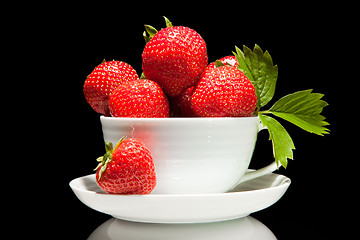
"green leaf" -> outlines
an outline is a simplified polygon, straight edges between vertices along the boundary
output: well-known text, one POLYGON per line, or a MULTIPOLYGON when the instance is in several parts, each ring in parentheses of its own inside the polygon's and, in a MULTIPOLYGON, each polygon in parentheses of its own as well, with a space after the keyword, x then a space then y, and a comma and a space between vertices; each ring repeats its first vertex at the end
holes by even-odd
MULTIPOLYGON (((325 116, 320 115, 324 107, 328 105, 328 103, 320 99, 325 95, 317 93, 312 93, 312 89, 308 89, 310 90, 305 90, 296 92, 292 94, 285 96, 279 100, 270 108, 268 112, 272 114, 290 122, 308 132, 317 134, 323 136, 323 134, 328 134, 330 130, 325 127, 330 124, 325 121, 325 116)), ((266 113, 267 111, 263 112, 266 113)))
POLYGON ((143 36, 146 44, 147 43, 151 40, 150 39, 149 36, 148 36, 146 31, 143 32, 143 36))
POLYGON ((149 25, 144 25, 145 29, 144 33, 143 31, 143 36, 145 40, 146 43, 148 43, 155 35, 158 31, 153 27, 149 25))
POLYGON ((113 146, 112 142, 106 141, 105 142, 105 151, 108 152, 112 152, 113 150, 113 146))
POLYGON ((263 115, 259 112, 259 117, 264 127, 265 126, 266 126, 269 132, 270 138, 268 139, 272 140, 273 152, 276 163, 279 169, 280 163, 285 169, 287 166, 287 159, 293 159, 293 151, 295 148, 294 144, 290 136, 283 126, 276 120, 273 118, 269 116, 263 115))
POLYGON ((239 65, 238 64, 238 69, 244 73, 248 78, 253 85, 255 89, 255 93, 257 97, 257 107, 256 112, 259 110, 260 106, 260 96, 256 81, 255 81, 251 72, 248 65, 247 65, 245 57, 243 52, 236 46, 235 45, 236 53, 233 52, 234 56, 235 56, 239 65))
POLYGON ((143 71, 140 77, 140 79, 146 79, 146 77, 143 71))
MULTIPOLYGON (((99 181, 102 175, 106 170, 108 165, 112 160, 112 154, 114 150, 112 142, 106 141, 105 142, 105 149, 106 153, 104 155, 97 158, 96 161, 99 162, 97 166, 94 170, 95 171, 97 171, 100 167, 98 179, 99 181)), ((124 136, 118 141, 119 142, 115 145, 115 149, 128 137, 124 136)))
POLYGON ((255 87, 256 83, 255 85, 254 79, 248 66, 245 61, 245 57, 243 52, 236 46, 235 45, 236 53, 233 52, 239 64, 238 66, 239 70, 241 70, 248 78, 252 83, 255 87))
POLYGON ((172 23, 169 19, 164 16, 163 16, 165 20, 166 27, 173 27, 172 23))
POLYGON ((99 162, 97 166, 94 170, 95 171, 96 171, 100 168, 98 180, 100 180, 101 177, 103 172, 105 171, 109 162, 111 162, 112 159, 113 145, 111 142, 105 141, 105 149, 106 153, 104 155, 97 158, 96 161, 99 162))
POLYGON ((219 60, 216 60, 215 63, 215 67, 217 68, 223 66, 225 66, 225 64, 219 60))
MULTIPOLYGON (((149 25, 144 25, 145 29, 144 33, 143 31, 143 36, 145 40, 145 43, 147 43, 155 36, 158 31, 153 27, 149 25)), ((172 23, 169 19, 164 16, 163 16, 165 20, 166 27, 173 27, 172 23)))
POLYGON ((259 46, 255 44, 253 51, 244 45, 243 48, 243 53, 239 48, 235 47, 236 49, 236 54, 234 54, 239 64, 238 68, 246 75, 255 87, 258 100, 257 106, 260 108, 266 105, 272 98, 274 94, 277 80, 278 76, 278 68, 276 64, 274 67, 272 59, 268 51, 263 52, 259 46))

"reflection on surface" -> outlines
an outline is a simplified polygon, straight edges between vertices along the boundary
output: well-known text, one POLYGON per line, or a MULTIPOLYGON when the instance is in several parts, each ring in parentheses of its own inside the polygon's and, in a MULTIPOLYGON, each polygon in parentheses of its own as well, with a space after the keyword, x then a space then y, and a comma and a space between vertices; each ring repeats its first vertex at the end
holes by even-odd
POLYGON ((88 239, 93 240, 140 240, 144 239, 169 240, 169 239, 174 240, 180 239, 195 240, 203 239, 210 240, 214 239, 219 240, 219 239, 226 240, 231 239, 254 240, 252 239, 270 240, 277 239, 274 235, 264 224, 252 217, 246 217, 234 220, 214 223, 192 224, 163 224, 141 223, 131 222, 112 218, 101 225, 92 233, 88 239))

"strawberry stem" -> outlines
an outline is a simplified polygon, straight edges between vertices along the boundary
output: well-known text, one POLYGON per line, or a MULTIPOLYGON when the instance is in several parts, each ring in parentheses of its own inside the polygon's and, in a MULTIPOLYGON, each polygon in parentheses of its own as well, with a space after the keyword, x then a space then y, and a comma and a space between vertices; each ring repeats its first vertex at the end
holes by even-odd
POLYGON ((172 23, 167 17, 163 16, 165 20, 166 27, 173 27, 172 23))
MULTIPOLYGON (((144 33, 143 31, 143 36, 145 40, 145 43, 147 43, 156 35, 158 31, 153 27, 149 25, 144 25, 145 29, 144 33)), ((164 16, 163 16, 165 20, 166 27, 173 27, 172 23, 169 19, 164 16)))
POLYGON ((149 25, 144 25, 146 31, 143 32, 143 36, 145 40, 145 43, 148 43, 155 35, 158 31, 153 27, 149 25))
MULTIPOLYGON (((100 168, 99 173, 98 179, 99 181, 103 173, 106 169, 108 164, 112 161, 112 154, 114 150, 113 145, 111 142, 105 141, 105 147, 106 153, 102 156, 97 158, 96 161, 99 162, 99 163, 95 169, 93 170, 96 171, 100 168)), ((124 136, 118 142, 115 147, 115 149, 128 137, 124 136)))
POLYGON ((103 172, 106 170, 108 164, 112 159, 113 145, 111 142, 105 141, 105 145, 106 153, 102 156, 98 158, 97 159, 97 160, 99 163, 97 167, 93 170, 95 171, 100 168, 99 173, 98 179, 99 181, 101 177, 103 172))

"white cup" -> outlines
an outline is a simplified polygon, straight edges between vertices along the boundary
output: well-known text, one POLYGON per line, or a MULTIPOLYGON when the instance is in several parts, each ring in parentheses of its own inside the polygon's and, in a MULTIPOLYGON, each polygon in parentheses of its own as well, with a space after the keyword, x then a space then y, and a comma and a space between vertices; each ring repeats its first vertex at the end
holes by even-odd
POLYGON ((275 162, 259 170, 247 172, 256 142, 258 131, 264 129, 258 117, 228 118, 117 118, 100 116, 104 140, 112 142, 114 146, 121 137, 125 136, 138 139, 144 143, 150 150, 154 160, 157 182, 152 194, 192 194, 221 193, 229 191, 240 183, 275 171, 277 167, 275 162))

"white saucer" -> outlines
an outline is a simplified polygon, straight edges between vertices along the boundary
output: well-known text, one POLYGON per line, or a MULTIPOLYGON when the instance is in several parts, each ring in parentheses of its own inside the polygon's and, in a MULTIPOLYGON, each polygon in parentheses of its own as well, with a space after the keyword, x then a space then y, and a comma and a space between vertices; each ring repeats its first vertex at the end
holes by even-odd
POLYGON ((78 198, 87 206, 101 212, 111 215, 116 218, 126 220, 139 222, 162 223, 191 223, 212 222, 228 220, 240 218, 270 206, 279 200, 286 191, 292 181, 283 175, 275 174, 270 174, 242 183, 230 192, 225 193, 205 194, 170 195, 160 194, 138 195, 117 195, 104 193, 97 185, 94 174, 71 180, 70 186, 78 198))

